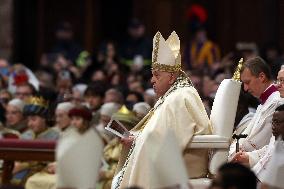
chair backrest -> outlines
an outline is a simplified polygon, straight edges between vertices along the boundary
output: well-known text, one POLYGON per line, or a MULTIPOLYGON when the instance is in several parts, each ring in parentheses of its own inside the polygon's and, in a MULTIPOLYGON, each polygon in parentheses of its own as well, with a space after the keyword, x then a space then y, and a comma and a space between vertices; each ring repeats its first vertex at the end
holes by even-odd
POLYGON ((238 102, 240 91, 241 86, 241 82, 236 81, 231 79, 224 79, 221 83, 216 93, 211 112, 210 119, 213 129, 213 134, 214 134, 226 137, 231 137, 232 132, 235 119, 238 102))
MULTIPOLYGON (((225 137, 230 139, 233 132, 233 128, 237 109, 239 97, 241 86, 241 82, 236 81, 231 79, 224 79, 221 83, 216 93, 211 112, 210 119, 213 129, 213 134, 225 137)), ((228 153, 228 149, 214 149, 212 152, 209 165, 209 170, 211 174, 216 174, 218 167, 227 161, 228 153)))

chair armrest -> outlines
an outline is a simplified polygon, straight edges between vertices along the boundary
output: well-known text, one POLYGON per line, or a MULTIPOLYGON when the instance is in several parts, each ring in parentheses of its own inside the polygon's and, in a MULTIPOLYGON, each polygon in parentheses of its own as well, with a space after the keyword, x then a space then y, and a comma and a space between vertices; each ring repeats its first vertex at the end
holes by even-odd
POLYGON ((56 142, 55 140, 35 140, 17 139, 0 139, 0 148, 3 149, 20 149, 27 150, 25 149, 43 150, 49 150, 53 151, 55 150, 56 142))
POLYGON ((188 144, 188 148, 218 148, 216 149, 224 148, 228 148, 230 144, 230 138, 224 137, 225 136, 213 135, 195 135, 197 136, 193 136, 192 141, 188 144))

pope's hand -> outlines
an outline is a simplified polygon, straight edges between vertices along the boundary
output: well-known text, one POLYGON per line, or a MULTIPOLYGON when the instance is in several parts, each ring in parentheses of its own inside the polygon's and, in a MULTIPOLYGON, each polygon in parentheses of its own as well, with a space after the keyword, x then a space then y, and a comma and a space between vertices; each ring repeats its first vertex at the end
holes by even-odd
POLYGON ((130 136, 121 139, 121 143, 125 146, 127 147, 131 147, 132 144, 134 140, 134 135, 128 135, 130 136))
POLYGON ((235 162, 240 163, 245 165, 249 165, 249 157, 247 153, 245 152, 237 152, 239 153, 235 153, 237 154, 233 157, 232 162, 235 162))

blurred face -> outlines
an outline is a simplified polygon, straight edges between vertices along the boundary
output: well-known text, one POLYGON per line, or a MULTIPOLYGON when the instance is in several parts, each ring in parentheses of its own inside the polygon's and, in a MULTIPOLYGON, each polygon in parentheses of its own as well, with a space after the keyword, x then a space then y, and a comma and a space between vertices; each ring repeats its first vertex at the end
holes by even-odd
POLYGON ((82 97, 82 96, 80 92, 81 91, 75 90, 73 90, 72 95, 72 103, 74 103, 76 105, 80 105, 84 100, 82 97))
POLYGON ((10 105, 7 106, 5 117, 6 115, 6 121, 7 125, 12 126, 17 124, 21 122, 24 118, 22 113, 17 107, 10 105))
POLYGON ((94 72, 91 79, 93 81, 105 81, 106 79, 106 77, 103 71, 99 70, 95 72, 94 72))
POLYGON ((5 92, 1 92, 3 93, 0 93, 0 102, 5 109, 7 108, 7 105, 10 100, 11 99, 9 94, 5 92))
POLYGON ((284 132, 284 111, 277 111, 273 114, 272 123, 272 132, 273 134, 276 138, 281 135, 283 140, 284 132))
POLYGON ((18 86, 16 89, 15 98, 20 98, 18 99, 24 100, 31 96, 32 95, 32 91, 29 86, 18 86))
POLYGON ((113 44, 112 43, 108 43, 107 46, 107 56, 110 57, 114 57, 115 55, 115 49, 113 44))
POLYGON ((280 95, 283 99, 284 97, 284 69, 283 69, 278 72, 277 81, 277 86, 280 93, 280 95))
POLYGON ((207 35, 205 30, 200 30, 196 33, 196 37, 197 41, 201 43, 206 41, 207 40, 207 36, 205 35, 207 35))
POLYGON ((247 68, 245 68, 241 74, 241 79, 244 85, 244 90, 248 92, 254 96, 255 97, 259 98, 263 91, 264 91, 263 87, 263 83, 265 79, 265 77, 264 73, 260 73, 259 76, 255 77, 257 76, 252 75, 251 71, 247 68))
POLYGON ((92 110, 96 110, 101 106, 103 99, 102 101, 102 97, 98 96, 85 96, 85 100, 88 104, 90 107, 88 107, 92 110))
POLYGON ((105 126, 110 122, 111 118, 110 117, 105 115, 101 115, 100 118, 101 123, 105 126))
POLYGON ((73 126, 79 130, 81 130, 84 126, 83 122, 84 124, 84 122, 83 118, 78 116, 72 116, 71 119, 71 125, 73 126))
POLYGON ((31 115, 33 116, 28 116, 28 127, 32 130, 33 130, 34 133, 38 134, 45 130, 46 128, 46 124, 45 119, 41 117, 36 115, 31 115))
POLYGON ((152 73, 152 77, 151 81, 154 90, 157 95, 157 97, 162 97, 160 96, 164 95, 174 82, 175 80, 175 78, 173 74, 168 72, 156 71, 158 70, 153 70, 152 73))
POLYGON ((59 128, 62 129, 66 128, 70 125, 71 121, 71 120, 68 115, 68 112, 67 112, 63 110, 57 109, 59 110, 56 110, 55 114, 56 118, 56 122, 59 128))
POLYGON ((141 82, 140 81, 136 81, 129 84, 129 90, 132 91, 140 93, 143 93, 144 91, 144 89, 141 82))

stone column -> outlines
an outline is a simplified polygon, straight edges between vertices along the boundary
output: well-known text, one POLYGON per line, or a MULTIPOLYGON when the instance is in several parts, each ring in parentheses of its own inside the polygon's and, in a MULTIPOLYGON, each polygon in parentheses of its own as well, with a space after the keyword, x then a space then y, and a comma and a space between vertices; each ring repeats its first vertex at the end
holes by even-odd
POLYGON ((1 0, 0 3, 0 24, 1 22, 0 29, 0 57, 9 58, 11 58, 10 57, 12 53, 12 49, 13 41, 12 37, 13 33, 12 26, 13 28, 13 0, 1 0))

